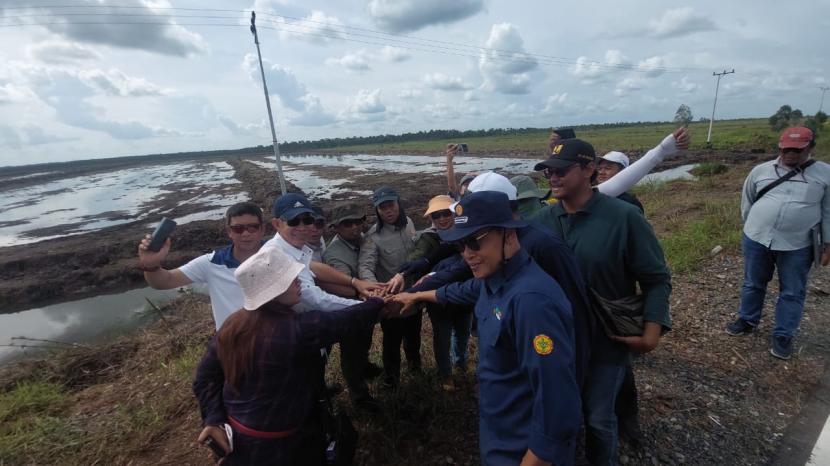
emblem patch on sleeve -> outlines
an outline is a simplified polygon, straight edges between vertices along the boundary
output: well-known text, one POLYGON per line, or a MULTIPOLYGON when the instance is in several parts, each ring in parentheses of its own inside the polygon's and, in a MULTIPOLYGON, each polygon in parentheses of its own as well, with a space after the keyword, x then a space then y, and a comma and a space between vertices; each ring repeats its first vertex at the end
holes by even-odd
POLYGON ((533 338, 533 345, 536 352, 540 355, 548 355, 552 353, 554 346, 552 339, 548 336, 544 334, 540 334, 533 338))

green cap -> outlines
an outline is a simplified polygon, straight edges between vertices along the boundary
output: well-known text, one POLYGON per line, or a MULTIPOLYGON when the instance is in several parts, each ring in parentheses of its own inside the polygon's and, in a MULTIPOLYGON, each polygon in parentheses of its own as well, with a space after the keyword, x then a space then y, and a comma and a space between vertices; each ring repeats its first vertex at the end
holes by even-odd
POLYGON ((335 226, 344 220, 364 218, 366 216, 365 207, 355 203, 350 203, 336 206, 332 212, 332 220, 331 225, 335 226))
POLYGON ((517 200, 532 198, 545 198, 546 193, 538 188, 534 180, 530 177, 526 175, 519 175, 510 179, 511 184, 515 186, 517 190, 517 200))

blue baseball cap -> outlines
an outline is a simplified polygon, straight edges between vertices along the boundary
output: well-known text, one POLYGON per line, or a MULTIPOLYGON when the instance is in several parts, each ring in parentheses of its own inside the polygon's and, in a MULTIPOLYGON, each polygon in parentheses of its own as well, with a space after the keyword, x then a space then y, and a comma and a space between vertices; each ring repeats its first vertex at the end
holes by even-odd
POLYGON ((454 226, 447 230, 438 230, 439 235, 443 241, 452 242, 460 240, 475 233, 484 228, 491 227, 509 228, 513 229, 527 226, 526 222, 514 219, 509 200, 505 193, 493 191, 480 191, 470 193, 461 199, 454 207, 455 215, 454 226))
POLYGON ((306 213, 312 214, 314 213, 312 205, 308 199, 300 194, 292 193, 288 193, 279 197, 275 202, 272 209, 272 213, 275 218, 277 217, 290 220, 301 214, 306 213))
POLYGON ((399 196, 397 192, 392 188, 387 186, 383 186, 375 190, 372 197, 372 201, 375 207, 378 206, 384 202, 391 201, 395 201, 399 200, 399 196))

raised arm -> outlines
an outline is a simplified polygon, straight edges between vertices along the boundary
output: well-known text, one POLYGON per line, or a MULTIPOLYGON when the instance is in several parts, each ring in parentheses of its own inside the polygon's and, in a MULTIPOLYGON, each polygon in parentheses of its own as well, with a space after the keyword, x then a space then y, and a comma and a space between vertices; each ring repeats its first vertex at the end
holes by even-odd
POLYGON ((454 170, 454 162, 453 164, 454 157, 458 150, 457 144, 448 144, 445 151, 447 168, 446 171, 447 176, 448 188, 451 193, 459 193, 459 186, 458 186, 454 170))
POLYGON ((146 281, 152 288, 161 290, 177 288, 187 285, 195 281, 183 273, 180 269, 168 270, 161 267, 171 248, 171 240, 168 238, 160 250, 156 252, 150 251, 148 248, 151 236, 148 233, 138 246, 139 267, 144 271, 144 276, 146 281))

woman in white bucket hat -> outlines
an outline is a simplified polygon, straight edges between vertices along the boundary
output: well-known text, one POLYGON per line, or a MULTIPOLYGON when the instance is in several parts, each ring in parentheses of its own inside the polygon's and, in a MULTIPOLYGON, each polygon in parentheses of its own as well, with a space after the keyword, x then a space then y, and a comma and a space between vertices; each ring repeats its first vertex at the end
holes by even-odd
POLYGON ((291 307, 300 301, 301 290, 297 277, 304 266, 276 248, 265 246, 241 265, 234 274, 244 293, 244 308, 231 315, 210 342, 207 351, 199 365, 193 385, 205 426, 199 437, 200 443, 213 442, 227 454, 222 464, 319 465, 323 463, 325 447, 319 400, 323 386, 320 349, 374 323, 380 316, 385 302, 377 297, 339 311, 310 311, 296 314, 291 307))

